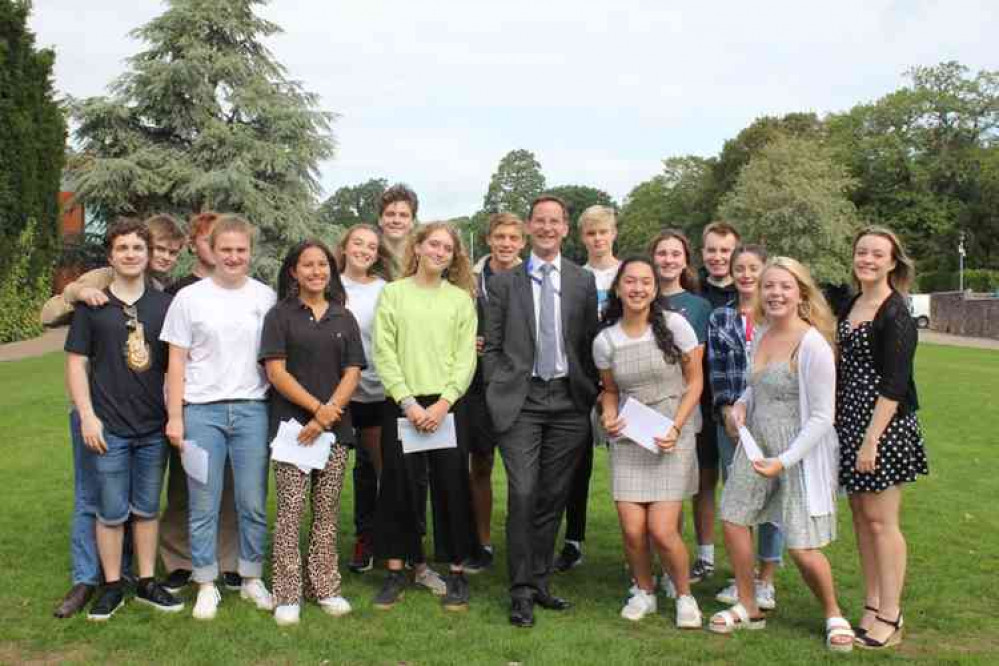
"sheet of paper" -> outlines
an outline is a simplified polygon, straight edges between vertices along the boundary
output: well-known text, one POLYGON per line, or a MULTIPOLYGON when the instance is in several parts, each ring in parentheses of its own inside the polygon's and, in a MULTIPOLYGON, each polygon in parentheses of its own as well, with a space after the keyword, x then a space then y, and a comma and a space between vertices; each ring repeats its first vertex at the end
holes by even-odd
POLYGON ((623 419, 625 424, 622 434, 637 444, 654 453, 664 453, 655 443, 654 437, 664 438, 673 425, 673 420, 647 406, 639 401, 629 397, 626 400, 619 413, 619 417, 623 419))
POLYGON ((440 449, 457 448, 457 443, 454 418, 453 414, 448 414, 437 430, 430 433, 419 432, 406 418, 398 419, 398 431, 404 454, 440 449))
POLYGON ((326 432, 319 435, 312 443, 307 445, 299 443, 297 438, 303 426, 293 418, 280 423, 275 437, 271 444, 272 460, 296 465, 303 473, 308 473, 315 469, 324 469, 329 459, 331 447, 335 440, 335 436, 331 433, 326 432))
POLYGON ((739 439, 745 451, 747 456, 751 462, 755 462, 761 460, 765 457, 749 430, 743 425, 738 429, 739 439))
POLYGON ((187 475, 202 484, 207 484, 208 479, 209 459, 208 451, 200 447, 193 440, 184 440, 181 455, 182 466, 187 475))

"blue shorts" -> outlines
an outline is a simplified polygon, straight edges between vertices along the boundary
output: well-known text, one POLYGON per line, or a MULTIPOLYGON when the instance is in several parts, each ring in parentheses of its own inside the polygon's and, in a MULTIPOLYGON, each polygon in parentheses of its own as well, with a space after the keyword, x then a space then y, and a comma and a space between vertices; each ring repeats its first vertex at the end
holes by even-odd
POLYGON ((120 437, 105 431, 104 436, 108 451, 103 455, 93 454, 99 489, 97 519, 102 525, 113 526, 124 524, 131 514, 141 519, 152 519, 158 517, 167 449, 166 439, 162 431, 140 437, 120 437))

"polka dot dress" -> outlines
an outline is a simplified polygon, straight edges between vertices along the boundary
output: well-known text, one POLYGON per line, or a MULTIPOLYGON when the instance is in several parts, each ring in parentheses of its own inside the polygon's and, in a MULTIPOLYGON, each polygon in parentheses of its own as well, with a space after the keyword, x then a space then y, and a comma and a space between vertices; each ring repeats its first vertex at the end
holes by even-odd
POLYGON ((840 443, 840 487, 848 493, 863 492, 880 492, 897 484, 915 481, 918 474, 929 474, 920 427, 915 412, 894 416, 879 440, 875 471, 870 473, 856 472, 857 456, 872 415, 878 394, 876 389, 880 381, 873 362, 871 322, 866 322, 853 329, 847 319, 839 323, 838 336, 841 357, 837 382, 836 429, 840 443))

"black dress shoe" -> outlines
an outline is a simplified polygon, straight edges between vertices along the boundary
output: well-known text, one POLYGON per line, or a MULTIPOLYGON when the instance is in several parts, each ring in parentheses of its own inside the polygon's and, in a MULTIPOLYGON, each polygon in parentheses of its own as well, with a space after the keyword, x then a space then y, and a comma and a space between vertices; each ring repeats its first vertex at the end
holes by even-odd
POLYGON ((529 628, 534 626, 533 600, 530 598, 514 598, 511 600, 510 623, 514 626, 520 628, 529 628))
POLYGON ((534 602, 538 605, 547 610, 560 611, 564 611, 568 609, 572 606, 571 602, 563 598, 552 595, 547 592, 537 592, 534 597, 534 602))
POLYGON ((81 583, 77 583, 68 592, 60 604, 54 612, 54 616, 58 618, 68 618, 74 615, 84 608, 95 592, 95 586, 81 583))

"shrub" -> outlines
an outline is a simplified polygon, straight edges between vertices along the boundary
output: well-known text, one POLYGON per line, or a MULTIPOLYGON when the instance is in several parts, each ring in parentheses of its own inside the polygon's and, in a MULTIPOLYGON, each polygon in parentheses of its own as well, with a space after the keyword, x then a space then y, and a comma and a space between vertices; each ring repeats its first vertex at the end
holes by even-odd
POLYGON ((16 241, 15 250, 0 276, 0 343, 6 343, 25 339, 39 335, 42 331, 39 314, 41 308, 48 296, 50 289, 51 270, 45 270, 32 276, 31 271, 36 232, 36 223, 32 218, 22 230, 16 241))
MULTIPOLYGON (((944 291, 955 291, 959 289, 960 279, 957 271, 937 271, 923 274, 918 276, 919 292, 928 293, 944 291)), ((999 270, 981 269, 970 269, 964 271, 964 288, 981 293, 993 293, 999 291, 999 270)))

